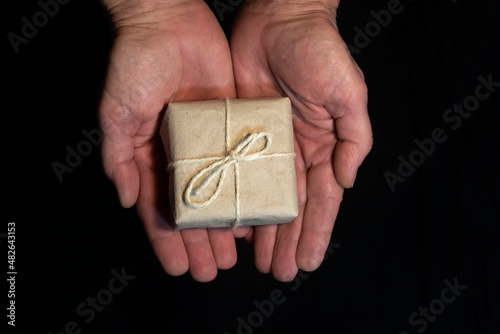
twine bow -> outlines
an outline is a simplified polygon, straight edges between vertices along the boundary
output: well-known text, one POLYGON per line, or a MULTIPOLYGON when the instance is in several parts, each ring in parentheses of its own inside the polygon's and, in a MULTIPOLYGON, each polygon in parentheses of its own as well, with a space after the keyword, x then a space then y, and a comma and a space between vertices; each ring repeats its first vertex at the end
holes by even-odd
POLYGON ((240 225, 241 215, 239 189, 239 168, 238 166, 240 162, 252 161, 265 158, 288 156, 294 156, 294 153, 286 153, 264 154, 268 151, 271 144, 271 134, 264 132, 259 132, 248 134, 241 139, 231 150, 228 150, 229 144, 229 140, 228 131, 229 127, 228 106, 229 100, 225 99, 226 113, 226 155, 221 157, 212 157, 177 160, 169 164, 169 170, 179 164, 192 163, 201 163, 210 161, 214 161, 207 166, 199 170, 186 184, 183 194, 183 201, 185 205, 193 209, 196 209, 210 205, 217 199, 221 191, 223 182, 226 176, 226 171, 229 167, 234 166, 235 179, 235 220, 233 227, 240 225), (203 192, 207 187, 219 174, 219 177, 213 193, 205 200, 198 202, 194 201, 193 197, 203 192), (264 139, 264 146, 255 152, 248 153, 260 139, 264 139))

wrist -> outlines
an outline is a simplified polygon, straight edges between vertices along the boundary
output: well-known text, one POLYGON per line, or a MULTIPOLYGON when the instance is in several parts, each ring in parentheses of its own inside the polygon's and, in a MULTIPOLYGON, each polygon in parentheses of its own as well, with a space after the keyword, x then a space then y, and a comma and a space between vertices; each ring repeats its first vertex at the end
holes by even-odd
POLYGON ((245 5, 252 8, 257 11, 262 11, 264 10, 271 14, 280 14, 293 15, 295 16, 313 12, 323 12, 334 17, 335 17, 340 0, 246 0, 245 5))
POLYGON ((110 16, 115 28, 120 28, 129 26, 152 25, 159 25, 163 22, 168 22, 169 18, 188 12, 196 10, 205 5, 204 0, 101 0, 110 16))

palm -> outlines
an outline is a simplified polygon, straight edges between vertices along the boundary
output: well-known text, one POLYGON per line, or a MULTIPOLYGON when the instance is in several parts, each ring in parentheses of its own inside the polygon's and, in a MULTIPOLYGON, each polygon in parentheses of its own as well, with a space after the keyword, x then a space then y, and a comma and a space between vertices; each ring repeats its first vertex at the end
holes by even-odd
POLYGON ((162 145, 157 135, 163 110, 169 102, 181 100, 198 100, 231 97, 235 96, 233 75, 227 40, 210 10, 204 3, 196 4, 183 14, 172 16, 164 14, 163 22, 154 21, 154 27, 142 24, 120 28, 112 52, 100 109, 100 119, 104 133, 103 148, 103 161, 106 172, 116 185, 123 206, 129 207, 137 202, 137 209, 156 254, 166 271, 173 275, 180 275, 189 268, 194 278, 201 281, 214 279, 218 268, 228 268, 235 264, 236 256, 233 233, 230 229, 192 229, 181 232, 173 231, 168 222, 168 181, 165 174, 166 159, 162 145))
POLYGON ((355 171, 371 147, 371 134, 366 109, 366 93, 362 75, 349 54, 332 21, 327 17, 319 15, 304 15, 296 20, 280 20, 263 12, 248 10, 242 13, 233 30, 231 45, 238 97, 269 96, 285 95, 289 97, 293 105, 293 116, 295 140, 297 182, 300 211, 298 217, 290 224, 275 226, 256 227, 254 232, 256 264, 261 271, 271 271, 280 280, 292 280, 298 268, 312 271, 319 266, 328 245, 344 188, 352 186, 355 171))

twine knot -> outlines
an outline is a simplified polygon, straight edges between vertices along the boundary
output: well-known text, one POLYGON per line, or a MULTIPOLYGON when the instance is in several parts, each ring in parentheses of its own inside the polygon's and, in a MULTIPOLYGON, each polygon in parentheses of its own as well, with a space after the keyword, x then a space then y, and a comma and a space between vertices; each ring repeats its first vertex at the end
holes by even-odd
MULTIPOLYGON (((186 185, 183 195, 183 199, 186 205, 194 209, 210 205, 219 195, 226 175, 227 168, 240 162, 256 160, 267 156, 264 155, 268 150, 271 143, 271 136, 269 133, 261 132, 246 135, 232 150, 227 153, 225 157, 221 157, 206 167, 198 171, 189 181, 186 185), (195 202, 192 197, 202 193, 206 188, 218 175, 219 177, 214 192, 206 200, 199 202, 195 202), (264 146, 259 150, 253 153, 248 153, 255 144, 260 138, 264 138, 264 146), (197 183, 201 178, 201 182, 197 183)), ((212 158, 202 159, 193 159, 189 162, 202 162, 212 158)))

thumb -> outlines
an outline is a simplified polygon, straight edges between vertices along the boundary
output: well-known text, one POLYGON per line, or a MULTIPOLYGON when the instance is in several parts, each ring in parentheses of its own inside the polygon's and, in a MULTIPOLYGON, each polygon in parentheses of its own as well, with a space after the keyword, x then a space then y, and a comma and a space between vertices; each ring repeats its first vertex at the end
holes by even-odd
POLYGON ((114 108, 120 107, 104 97, 101 104, 100 113, 100 122, 103 139, 101 148, 101 152, 104 171, 116 187, 121 205, 126 208, 133 206, 137 200, 139 192, 139 172, 134 157, 134 146, 133 137, 124 133, 122 128, 105 115, 114 108))
POLYGON ((351 188, 354 184, 358 168, 370 151, 373 144, 372 131, 368 114, 367 105, 367 93, 366 86, 362 78, 357 72, 354 75, 355 79, 344 81, 344 92, 338 92, 343 96, 335 102, 336 112, 330 111, 335 120, 335 127, 337 134, 338 142, 336 143, 333 155, 333 167, 337 181, 343 188, 351 188))

